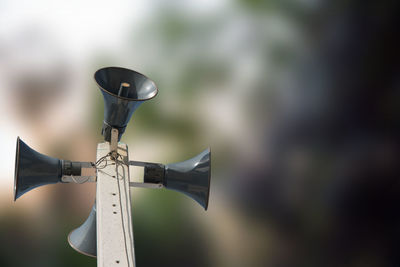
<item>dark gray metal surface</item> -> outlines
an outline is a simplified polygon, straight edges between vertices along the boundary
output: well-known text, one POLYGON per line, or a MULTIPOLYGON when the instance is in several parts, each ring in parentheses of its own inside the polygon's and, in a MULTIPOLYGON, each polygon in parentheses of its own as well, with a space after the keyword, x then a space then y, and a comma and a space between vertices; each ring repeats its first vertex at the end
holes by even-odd
POLYGON ((74 162, 67 160, 62 160, 41 154, 31 148, 27 145, 17 136, 14 183, 14 201, 27 192, 39 186, 61 182, 63 176, 80 176, 82 167, 92 167, 91 162, 74 162))
POLYGON ((118 140, 120 140, 133 113, 143 102, 156 96, 158 90, 154 82, 142 74, 132 70, 118 67, 108 67, 97 70, 94 76, 95 80, 102 92, 104 99, 104 119, 102 133, 106 141, 110 141, 111 137, 111 129, 116 128, 119 133, 118 140))
POLYGON ((139 166, 144 166, 144 184, 163 184, 167 189, 171 189, 185 194, 196 201, 207 211, 208 206, 211 174, 211 153, 210 148, 208 148, 191 159, 181 162, 165 165, 157 163, 141 162, 131 161, 129 164, 139 166))
POLYGON ((210 148, 208 148, 198 155, 188 160, 182 162, 165 165, 164 187, 184 193, 196 201, 206 210, 208 208, 211 173, 211 153, 210 148))
POLYGON ((97 246, 96 223, 96 201, 93 206, 89 216, 85 222, 79 227, 70 232, 68 237, 68 241, 72 248, 81 253, 88 256, 95 257, 97 256, 97 246))
POLYGON ((25 193, 39 186, 61 182, 62 172, 62 165, 61 160, 38 153, 27 145, 18 137, 16 147, 15 175, 14 186, 14 201, 25 193))

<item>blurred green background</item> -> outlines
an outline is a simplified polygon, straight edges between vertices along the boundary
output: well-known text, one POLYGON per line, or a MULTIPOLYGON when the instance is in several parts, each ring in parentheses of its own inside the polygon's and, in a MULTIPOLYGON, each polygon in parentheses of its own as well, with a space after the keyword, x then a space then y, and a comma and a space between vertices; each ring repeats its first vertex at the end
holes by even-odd
POLYGON ((95 185, 52 185, 35 189, 14 203, 12 198, 15 140, 18 136, 37 151, 56 157, 74 160, 95 160, 96 143, 103 141, 100 133, 103 117, 103 98, 92 77, 97 69, 106 66, 122 66, 144 73, 158 84, 159 92, 156 98, 143 104, 133 116, 122 141, 130 145, 131 159, 167 163, 185 160, 197 154, 208 146, 212 147, 212 184, 209 210, 205 212, 193 200, 174 192, 132 188, 133 204, 133 223, 137 266, 241 266, 257 261, 265 241, 258 234, 265 228, 260 225, 250 231, 246 228, 258 222, 246 222, 247 218, 240 215, 231 203, 224 187, 232 177, 226 172, 235 161, 238 153, 252 157, 252 151, 257 144, 256 135, 258 105, 264 105, 266 82, 273 72, 265 72, 277 59, 268 59, 272 50, 279 49, 279 43, 292 36, 279 33, 281 27, 291 31, 281 17, 267 18, 268 7, 255 2, 173 1, 82 1, 39 1, 32 3, 25 1, 0 1, 0 25, 1 121, 1 134, 6 151, 2 157, 0 220, 0 266, 96 266, 96 260, 79 254, 68 246, 67 234, 82 223, 88 215, 95 196, 95 185))
MULTIPOLYGON (((207 212, 186 196, 164 190, 132 189, 133 225, 137 266, 396 266, 400 261, 394 245, 399 240, 397 167, 399 150, 396 142, 398 117, 398 43, 394 38, 397 4, 382 4, 369 1, 341 1, 337 2, 306 0, 264 1, 253 0, 191 1, 120 1, 22 1, 0 0, 0 135, 2 146, 0 176, 0 267, 96 266, 96 260, 80 254, 68 246, 67 235, 87 218, 95 198, 95 185, 58 184, 37 188, 13 203, 15 141, 18 136, 37 151, 54 157, 79 161, 95 161, 97 143, 102 142, 103 98, 92 77, 97 69, 107 66, 119 66, 135 70, 151 78, 158 85, 159 95, 144 103, 134 114, 121 141, 128 144, 131 160, 169 163, 189 159, 210 145, 212 152, 212 178, 209 208, 207 212)), ((131 180, 141 175, 140 170, 133 169, 131 180)))

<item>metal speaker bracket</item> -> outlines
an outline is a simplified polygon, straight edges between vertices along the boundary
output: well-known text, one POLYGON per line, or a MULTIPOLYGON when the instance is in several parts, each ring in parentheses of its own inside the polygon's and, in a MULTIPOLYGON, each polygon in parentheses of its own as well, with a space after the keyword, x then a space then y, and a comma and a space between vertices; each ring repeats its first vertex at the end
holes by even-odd
POLYGON ((165 186, 164 185, 160 183, 156 184, 150 183, 131 182, 129 183, 130 187, 134 187, 147 188, 157 189, 161 189, 165 186))
POLYGON ((111 132, 110 149, 112 158, 115 159, 117 158, 118 140, 118 129, 114 128, 112 128, 111 132))
POLYGON ((143 177, 144 182, 140 183, 136 182, 130 182, 130 186, 132 187, 151 188, 156 189, 160 189, 164 187, 163 183, 164 175, 164 164, 135 161, 130 161, 129 160, 128 165, 143 167, 144 167, 145 171, 144 178, 143 177))
POLYGON ((97 177, 95 176, 74 176, 70 175, 72 176, 62 176, 61 181, 64 183, 73 183, 82 184, 88 182, 95 182, 97 181, 97 177))

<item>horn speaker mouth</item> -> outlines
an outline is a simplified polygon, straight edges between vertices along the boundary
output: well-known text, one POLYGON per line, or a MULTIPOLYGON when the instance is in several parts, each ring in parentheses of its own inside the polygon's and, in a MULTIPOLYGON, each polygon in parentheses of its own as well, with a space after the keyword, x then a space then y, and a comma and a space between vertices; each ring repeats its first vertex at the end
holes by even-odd
POLYGON ((209 209, 208 208, 210 192, 211 174, 211 150, 209 146, 208 148, 209 163, 208 180, 208 190, 205 206, 205 210, 209 209))
POLYGON ((87 256, 94 257, 92 258, 97 258, 97 255, 90 254, 77 248, 78 247, 74 246, 70 238, 72 233, 73 233, 74 230, 70 232, 68 236, 68 242, 71 247, 78 252, 87 256))
POLYGON ((14 179, 14 201, 16 201, 17 197, 17 191, 16 193, 18 186, 18 179, 19 161, 19 157, 20 143, 20 139, 18 135, 17 139, 16 152, 15 164, 14 179))
POLYGON ((97 84, 102 91, 108 94, 117 98, 129 101, 145 101, 153 98, 158 94, 158 90, 154 82, 144 75, 138 72, 129 69, 118 67, 106 67, 100 69, 95 72, 94 77, 97 84), (124 86, 130 85, 127 87, 128 93, 123 94, 119 94, 119 91, 121 84, 124 86))

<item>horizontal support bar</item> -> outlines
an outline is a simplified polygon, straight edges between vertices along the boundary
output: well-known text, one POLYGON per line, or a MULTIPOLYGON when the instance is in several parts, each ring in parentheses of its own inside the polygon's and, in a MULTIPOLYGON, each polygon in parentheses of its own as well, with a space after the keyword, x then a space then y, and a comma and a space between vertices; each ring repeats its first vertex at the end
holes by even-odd
POLYGON ((147 162, 133 161, 129 161, 129 165, 136 166, 140 166, 144 167, 146 164, 150 164, 147 162))
POLYGON ((136 166, 140 166, 144 167, 148 165, 153 165, 164 166, 163 164, 159 163, 146 162, 136 161, 130 161, 129 160, 128 165, 136 166))
POLYGON ((131 182, 129 183, 130 187, 136 187, 147 188, 160 189, 164 187, 163 184, 159 183, 155 184, 151 183, 141 183, 135 182, 131 182))
POLYGON ((95 168, 95 164, 92 162, 80 162, 81 164, 81 168, 95 168))
POLYGON ((97 181, 97 177, 95 176, 62 176, 61 181, 64 183, 73 183, 82 184, 88 182, 95 182, 97 181))

